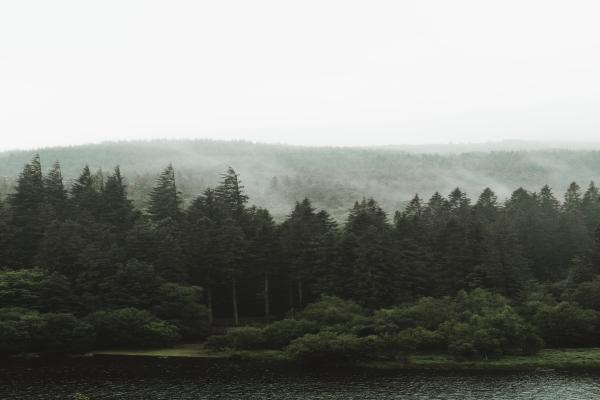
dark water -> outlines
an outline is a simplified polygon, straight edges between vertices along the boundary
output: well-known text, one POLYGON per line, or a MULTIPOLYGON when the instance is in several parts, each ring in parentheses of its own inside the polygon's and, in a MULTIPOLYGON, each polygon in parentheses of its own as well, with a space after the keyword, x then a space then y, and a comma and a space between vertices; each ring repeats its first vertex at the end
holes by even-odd
POLYGON ((575 372, 539 371, 520 373, 442 373, 393 372, 379 373, 360 371, 301 371, 264 366, 198 362, 198 360, 147 360, 85 359, 58 362, 19 362, 0 366, 0 399, 69 399, 76 392, 84 393, 94 399, 306 399, 555 399, 559 400, 600 398, 600 371, 575 372))

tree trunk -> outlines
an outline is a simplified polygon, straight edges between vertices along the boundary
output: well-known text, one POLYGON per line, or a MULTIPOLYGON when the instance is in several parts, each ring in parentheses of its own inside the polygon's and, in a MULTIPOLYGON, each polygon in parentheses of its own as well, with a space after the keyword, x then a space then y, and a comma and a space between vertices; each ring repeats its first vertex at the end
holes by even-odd
POLYGON ((298 281, 298 295, 299 309, 301 310, 303 307, 303 294, 302 285, 302 281, 300 278, 298 281))
POLYGON ((208 320, 210 327, 211 325, 212 327, 214 318, 213 313, 212 291, 210 286, 207 286, 207 300, 208 316, 208 320))
POLYGON ((294 308, 294 286, 293 281, 290 280, 289 283, 288 287, 289 301, 289 310, 290 310, 292 314, 292 319, 295 315, 294 308))
POLYGON ((270 314, 269 283, 269 276, 268 272, 265 272, 264 279, 265 277, 264 284, 264 299, 265 315, 266 323, 270 323, 270 314))
POLYGON ((237 326, 239 325, 238 312, 237 295, 236 286, 236 282, 235 277, 232 277, 232 297, 233 315, 234 325, 237 326))

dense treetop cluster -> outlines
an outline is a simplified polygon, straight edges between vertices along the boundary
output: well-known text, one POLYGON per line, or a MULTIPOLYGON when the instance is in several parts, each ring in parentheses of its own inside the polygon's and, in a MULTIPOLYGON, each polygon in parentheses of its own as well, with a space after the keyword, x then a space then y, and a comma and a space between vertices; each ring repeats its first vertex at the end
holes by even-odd
MULTIPOLYGON (((109 171, 116 165, 120 165, 121 171, 128 179, 128 196, 140 210, 146 207, 148 194, 154 186, 156 176, 171 162, 176 162, 177 186, 186 207, 207 188, 217 186, 221 180, 219 174, 232 164, 244 180, 245 190, 255 204, 268 209, 277 222, 283 221, 296 202, 308 196, 314 208, 325 209, 339 224, 344 222, 348 211, 357 199, 373 197, 388 214, 405 207, 408 200, 416 193, 429 197, 435 190, 446 195, 457 186, 474 197, 486 187, 492 187, 502 201, 509 197, 514 189, 520 187, 533 191, 545 183, 558 190, 563 190, 574 180, 584 184, 592 180, 600 180, 600 150, 553 150, 519 145, 503 146, 484 145, 480 146, 450 145, 414 149, 399 147, 363 148, 308 147, 265 144, 238 141, 184 140, 156 140, 111 143, 38 149, 42 160, 60 160, 62 173, 68 186, 77 179, 84 164, 88 164, 93 171, 109 171)), ((19 173, 32 156, 31 151, 0 151, 0 195, 12 193, 19 173)))
MULTIPOLYGON (((454 298, 453 329, 470 329, 477 324, 464 316, 466 300, 475 289, 485 290, 477 296, 495 296, 496 309, 517 324, 524 349, 537 333, 550 345, 590 345, 592 336, 600 331, 600 261, 597 228, 600 224, 600 192, 592 182, 584 191, 574 182, 559 201, 547 185, 535 193, 518 188, 506 202, 499 202, 492 189, 485 189, 474 201, 458 188, 446 196, 436 193, 426 202, 416 195, 405 208, 390 217, 374 199, 366 198, 354 204, 342 225, 323 210, 316 210, 308 199, 296 203, 282 223, 276 223, 267 209, 248 205, 249 199, 236 172, 229 167, 218 184, 184 206, 173 167, 169 165, 156 181, 143 208, 134 207, 127 194, 127 185, 118 167, 106 176, 85 167, 69 189, 65 186, 58 162, 45 175, 37 156, 20 173, 13 192, 0 203, 0 301, 0 352, 36 351, 59 352, 68 342, 73 349, 94 346, 156 345, 204 337, 210 324, 240 325, 247 318, 270 320, 288 313, 293 317, 323 295, 348 300, 370 312, 417 304, 423 298, 454 298), (578 331, 573 337, 559 334, 563 329, 578 331)), ((410 329, 423 328, 444 336, 446 345, 476 347, 449 341, 454 330, 424 323, 405 327, 410 329)), ((320 330, 308 329, 307 334, 322 334, 320 330)), ((355 325, 350 330, 360 337, 355 325)))

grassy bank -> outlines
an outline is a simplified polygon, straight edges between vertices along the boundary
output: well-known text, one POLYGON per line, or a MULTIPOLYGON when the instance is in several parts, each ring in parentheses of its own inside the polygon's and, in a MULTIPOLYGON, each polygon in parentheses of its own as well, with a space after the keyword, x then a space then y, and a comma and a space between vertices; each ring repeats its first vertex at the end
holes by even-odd
MULTIPOLYGON (((391 361, 380 361, 362 362, 357 365, 363 368, 385 370, 519 370, 544 369, 573 369, 600 368, 600 348, 588 348, 584 349, 546 349, 534 356, 507 356, 497 359, 489 360, 457 361, 445 354, 411 355, 407 362, 391 361)), ((201 344, 187 344, 172 348, 140 350, 109 350, 92 352, 95 355, 133 357, 142 356, 151 357, 221 359, 239 359, 281 362, 291 362, 284 352, 272 350, 236 351, 217 351, 205 349, 201 344)))
POLYGON ((259 350, 245 351, 241 350, 219 351, 204 348, 202 344, 185 344, 171 348, 149 349, 131 349, 109 350, 93 351, 92 355, 109 356, 137 356, 178 358, 212 358, 217 359, 240 358, 256 359, 277 360, 287 360, 286 354, 282 351, 272 350, 259 350))
POLYGON ((376 361, 363 363, 360 365, 370 368, 386 370, 404 369, 451 370, 521 370, 544 369, 575 369, 600 368, 600 348, 587 348, 585 349, 544 349, 536 356, 505 356, 498 359, 489 360, 457 361, 445 354, 423 355, 415 355, 410 357, 407 363, 388 361, 376 361))

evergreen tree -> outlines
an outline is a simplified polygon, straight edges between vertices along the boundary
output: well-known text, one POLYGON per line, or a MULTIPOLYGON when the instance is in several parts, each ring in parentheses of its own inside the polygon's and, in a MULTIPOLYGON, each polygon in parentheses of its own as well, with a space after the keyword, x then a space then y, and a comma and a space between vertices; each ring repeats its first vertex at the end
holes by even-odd
POLYGON ((531 273, 528 260, 523 255, 518 236, 513 224, 510 220, 508 214, 502 212, 496 222, 492 225, 491 230, 485 241, 482 268, 485 278, 485 284, 489 287, 510 298, 518 298, 522 296, 524 290, 531 280, 531 273))
POLYGON ((152 221, 159 222, 166 219, 170 219, 174 221, 178 221, 182 212, 180 208, 182 202, 181 193, 177 190, 175 178, 175 171, 170 163, 160 175, 155 186, 150 193, 147 211, 152 221))
POLYGON ((46 203, 51 209, 51 214, 56 218, 63 220, 68 212, 67 207, 67 192, 64 186, 63 178, 61 170, 60 164, 57 160, 43 180, 45 199, 46 203))
POLYGON ((361 304, 370 307, 380 307, 392 304, 399 295, 396 292, 398 284, 397 270, 394 264, 395 257, 391 231, 386 214, 373 199, 364 199, 359 204, 358 201, 350 212, 341 240, 341 264, 346 273, 341 277, 344 284, 345 296, 351 297, 361 304))
POLYGON ((222 180, 219 186, 215 190, 215 194, 219 200, 221 202, 229 209, 232 217, 239 223, 243 222, 245 214, 245 206, 248 200, 248 196, 244 192, 244 188, 238 174, 234 170, 233 168, 229 167, 226 173, 222 175, 222 180))
POLYGON ((24 168, 17 181, 14 193, 8 197, 8 203, 11 210, 11 219, 10 223, 12 244, 8 251, 9 255, 8 259, 13 267, 30 267, 31 263, 43 234, 44 226, 47 219, 44 202, 44 189, 42 171, 39 155, 36 155, 24 168))
POLYGON ((283 261, 288 269, 288 275, 295 285, 295 290, 290 291, 290 308, 294 307, 294 298, 300 308, 304 307, 306 295, 313 298, 311 285, 315 283, 315 273, 324 254, 324 236, 334 228, 327 213, 316 213, 309 200, 305 199, 301 202, 297 202, 292 212, 286 220, 282 223, 279 234, 283 261))
POLYGON ((107 177, 102 194, 102 198, 105 210, 102 216, 102 220, 112 226, 115 232, 121 236, 132 227, 136 219, 140 216, 134 209, 132 202, 127 196, 127 186, 121 174, 119 166, 117 166, 112 174, 107 177))
POLYGON ((248 261, 251 265, 251 270, 257 273, 260 272, 263 278, 263 287, 262 296, 264 300, 264 311, 266 323, 270 322, 271 316, 271 304, 270 300, 271 294, 270 288, 272 284, 272 276, 276 269, 276 261, 278 250, 276 239, 276 234, 275 223, 268 210, 260 208, 253 207, 249 210, 250 216, 250 232, 248 236, 248 261))
POLYGON ((93 175, 88 165, 86 165, 79 176, 74 182, 71 188, 71 196, 70 201, 76 217, 81 221, 91 222, 96 220, 104 212, 104 204, 101 197, 102 193, 103 183, 100 174, 93 175))

